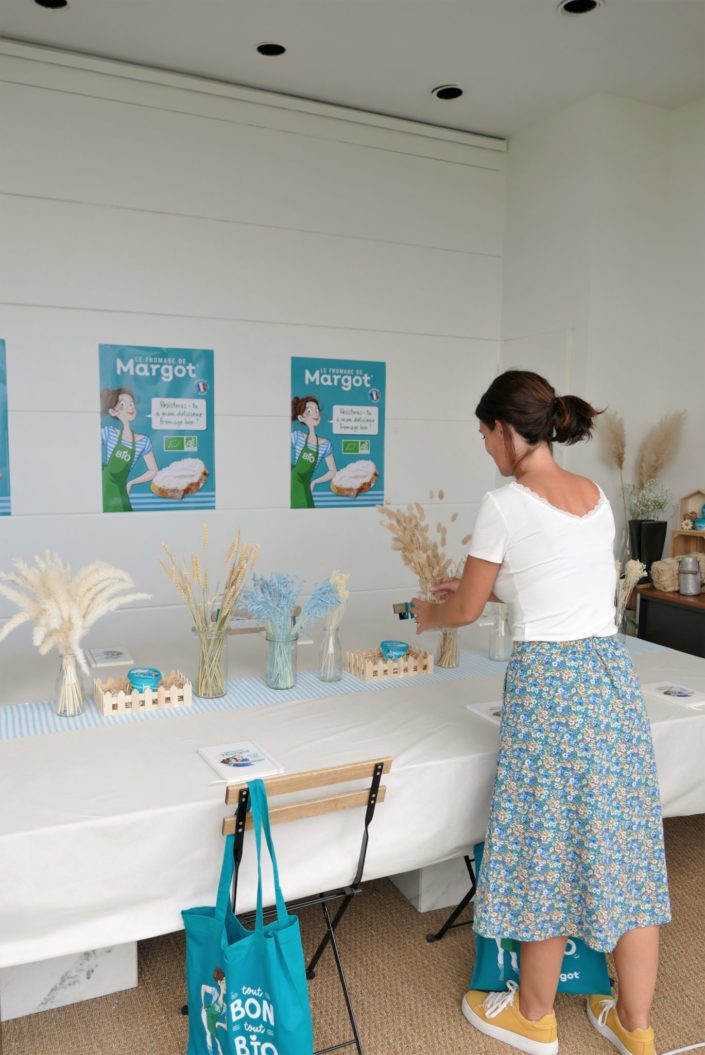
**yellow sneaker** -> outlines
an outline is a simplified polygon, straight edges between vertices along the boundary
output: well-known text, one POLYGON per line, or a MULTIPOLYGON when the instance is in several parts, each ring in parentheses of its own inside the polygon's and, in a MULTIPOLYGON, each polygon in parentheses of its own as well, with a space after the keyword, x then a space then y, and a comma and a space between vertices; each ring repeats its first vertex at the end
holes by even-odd
POLYGON ((501 1041, 529 1055, 557 1055, 558 1048, 556 1015, 552 1012, 536 1022, 524 1018, 519 1009, 518 987, 514 981, 508 981, 508 992, 490 992, 469 991, 462 1000, 462 1011, 467 1020, 482 1033, 501 1041))
POLYGON ((620 1022, 616 1008, 617 1000, 610 996, 590 995, 587 1002, 587 1012, 589 1020, 596 1030, 604 1037, 623 1055, 656 1055, 654 1032, 652 1028, 644 1029, 626 1030, 620 1022))

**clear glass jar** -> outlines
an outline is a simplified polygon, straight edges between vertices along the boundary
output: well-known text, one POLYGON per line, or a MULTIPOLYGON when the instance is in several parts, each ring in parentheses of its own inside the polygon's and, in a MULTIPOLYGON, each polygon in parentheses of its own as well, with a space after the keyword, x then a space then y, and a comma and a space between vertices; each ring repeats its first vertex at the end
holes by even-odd
POLYGON ((275 636, 266 634, 266 674, 265 679, 268 686, 275 689, 290 689, 296 684, 298 634, 294 633, 287 635, 275 636))
POLYGON ((84 711, 84 697, 82 684, 78 666, 77 656, 71 653, 62 655, 60 671, 56 683, 55 696, 56 712, 60 717, 71 717, 79 715, 84 711))
POLYGON ((506 605, 498 603, 495 608, 494 618, 490 629, 489 652, 489 659, 497 661, 508 661, 511 655, 513 646, 509 622, 509 613, 506 605))
POLYGON ((199 654, 195 692, 197 696, 207 698, 218 698, 226 695, 228 678, 228 667, 227 630, 214 624, 204 629, 195 630, 198 640, 199 654))
POLYGON ((458 649, 458 632, 457 628, 441 628, 441 635, 435 661, 436 666, 445 669, 452 669, 457 668, 459 664, 458 649))
POLYGON ((342 649, 338 629, 331 627, 324 627, 319 656, 319 679, 325 682, 336 682, 342 679, 342 649))

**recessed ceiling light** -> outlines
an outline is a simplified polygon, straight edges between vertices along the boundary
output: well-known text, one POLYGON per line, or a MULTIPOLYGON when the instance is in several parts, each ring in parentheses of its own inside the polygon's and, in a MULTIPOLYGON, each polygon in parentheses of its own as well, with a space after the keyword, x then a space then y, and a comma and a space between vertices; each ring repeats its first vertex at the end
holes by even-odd
POLYGON ((458 98, 463 95, 463 90, 456 85, 444 85, 433 88, 431 94, 437 98, 443 100, 452 100, 458 98))
POLYGON ((578 15, 590 13, 599 7, 603 6, 604 0, 562 0, 559 4, 559 9, 563 14, 570 15, 578 15))
POLYGON ((259 53, 266 56, 278 56, 284 54, 286 50, 285 46, 277 43, 262 43, 256 47, 258 52, 259 53))
POLYGON ((68 0, 34 0, 35 4, 46 9, 56 10, 63 9, 68 7, 68 0))

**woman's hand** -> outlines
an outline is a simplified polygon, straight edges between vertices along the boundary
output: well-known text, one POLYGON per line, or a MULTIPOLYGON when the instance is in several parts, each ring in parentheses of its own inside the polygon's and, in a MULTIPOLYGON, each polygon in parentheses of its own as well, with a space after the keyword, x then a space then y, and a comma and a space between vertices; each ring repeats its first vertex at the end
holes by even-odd
POLYGON ((460 585, 460 578, 447 578, 433 584, 429 588, 429 592, 438 595, 440 601, 443 602, 447 600, 449 596, 457 591, 460 585))
POLYGON ((417 625, 416 631, 417 635, 435 627, 434 617, 438 607, 435 603, 419 598, 413 598, 412 605, 414 617, 417 625))

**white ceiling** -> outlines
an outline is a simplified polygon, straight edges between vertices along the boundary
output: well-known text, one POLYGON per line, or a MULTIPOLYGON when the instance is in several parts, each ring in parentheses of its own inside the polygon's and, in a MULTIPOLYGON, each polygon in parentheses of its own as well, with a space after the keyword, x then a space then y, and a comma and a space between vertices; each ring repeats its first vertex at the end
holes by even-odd
POLYGON ((503 137, 573 102, 597 92, 609 92, 671 109, 705 96, 705 0, 605 0, 604 6, 585 16, 569 17, 557 12, 557 0, 71 0, 68 10, 43 10, 31 0, 1 0, 0 36, 212 78, 230 83, 503 137), (452 83, 460 85, 466 94, 460 99, 442 103, 429 94, 434 86, 452 83), (285 44, 288 53, 278 58, 261 57, 254 48, 267 40, 285 44))

